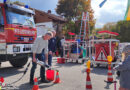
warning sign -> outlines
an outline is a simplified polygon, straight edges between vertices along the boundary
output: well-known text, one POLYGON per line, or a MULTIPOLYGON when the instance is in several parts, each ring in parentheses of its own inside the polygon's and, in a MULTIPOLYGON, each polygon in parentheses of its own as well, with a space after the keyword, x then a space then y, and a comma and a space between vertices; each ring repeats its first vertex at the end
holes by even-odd
POLYGON ((104 49, 102 47, 99 51, 98 55, 97 56, 96 60, 100 60, 98 61, 103 60, 107 61, 107 55, 104 49))

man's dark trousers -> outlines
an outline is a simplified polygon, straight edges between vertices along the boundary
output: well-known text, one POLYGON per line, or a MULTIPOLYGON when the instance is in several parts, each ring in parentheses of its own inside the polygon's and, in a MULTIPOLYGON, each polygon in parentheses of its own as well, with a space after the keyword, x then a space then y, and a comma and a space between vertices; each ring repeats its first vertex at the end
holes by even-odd
POLYGON ((48 56, 48 65, 52 66, 52 55, 50 53, 48 56))
MULTIPOLYGON (((34 77, 35 70, 37 66, 38 65, 34 62, 32 62, 32 66, 30 76, 30 81, 33 81, 34 77)), ((36 54, 36 61, 37 59, 44 62, 45 62, 45 56, 44 51, 40 54, 36 54)), ((40 74, 41 80, 45 80, 45 67, 42 67, 41 65, 40 74)))

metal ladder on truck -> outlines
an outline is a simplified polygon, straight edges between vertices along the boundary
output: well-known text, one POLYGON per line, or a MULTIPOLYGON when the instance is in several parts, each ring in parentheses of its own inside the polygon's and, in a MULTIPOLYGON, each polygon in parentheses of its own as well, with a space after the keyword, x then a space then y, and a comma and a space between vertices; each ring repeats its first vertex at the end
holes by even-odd
POLYGON ((83 12, 82 15, 81 24, 80 29, 80 33, 79 38, 80 36, 81 41, 85 41, 85 39, 88 39, 88 35, 89 23, 88 24, 89 20, 89 16, 88 12, 83 12))

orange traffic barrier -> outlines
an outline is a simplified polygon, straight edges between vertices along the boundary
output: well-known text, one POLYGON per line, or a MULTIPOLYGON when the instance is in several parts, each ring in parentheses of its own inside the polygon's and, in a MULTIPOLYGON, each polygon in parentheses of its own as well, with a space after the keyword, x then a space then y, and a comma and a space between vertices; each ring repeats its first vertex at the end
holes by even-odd
POLYGON ((59 76, 59 72, 60 71, 56 70, 57 71, 56 75, 56 79, 55 79, 54 83, 60 83, 61 82, 59 76))
POLYGON ((38 85, 38 81, 37 78, 34 78, 34 84, 32 90, 40 90, 38 85))
POLYGON ((113 81, 113 77, 111 68, 112 56, 109 56, 107 57, 108 61, 108 72, 107 77, 107 81, 104 82, 111 83, 115 83, 113 81))
POLYGON ((108 75, 107 82, 112 83, 113 83, 113 77, 111 68, 111 64, 108 64, 108 75))
POLYGON ((90 69, 87 69, 86 72, 87 72, 86 83, 86 90, 92 90, 92 86, 90 76, 90 69))

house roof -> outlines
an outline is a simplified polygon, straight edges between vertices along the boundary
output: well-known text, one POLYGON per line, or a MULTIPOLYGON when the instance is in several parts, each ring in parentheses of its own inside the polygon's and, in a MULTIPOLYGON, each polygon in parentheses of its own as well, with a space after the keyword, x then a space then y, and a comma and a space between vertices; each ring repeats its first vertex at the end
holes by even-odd
POLYGON ((65 19, 60 16, 49 13, 39 10, 36 9, 34 10, 42 15, 47 15, 50 19, 63 22, 66 22, 66 19, 65 19))

